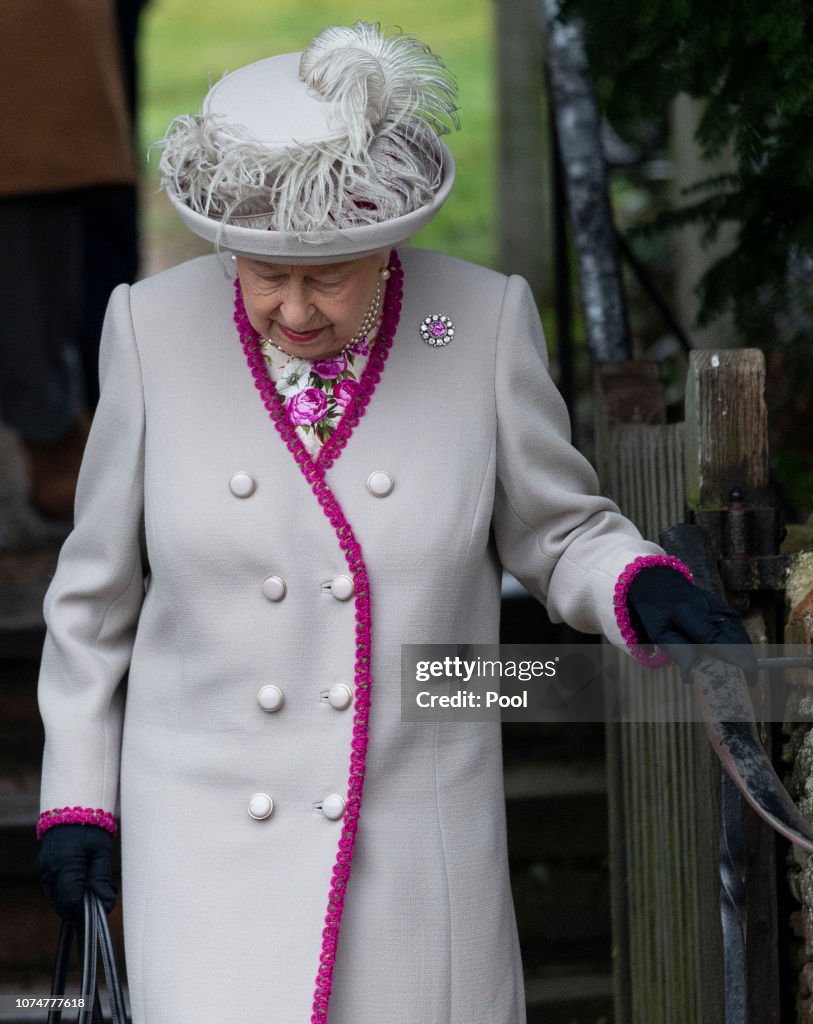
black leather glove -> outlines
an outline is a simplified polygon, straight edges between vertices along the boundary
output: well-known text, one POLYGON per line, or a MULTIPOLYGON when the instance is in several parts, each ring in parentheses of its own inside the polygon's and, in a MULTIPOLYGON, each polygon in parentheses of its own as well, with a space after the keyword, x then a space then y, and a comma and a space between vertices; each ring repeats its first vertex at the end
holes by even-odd
POLYGON ((77 923, 83 919, 83 891, 87 886, 99 897, 106 911, 110 911, 115 904, 117 890, 113 883, 112 855, 113 849, 113 838, 109 831, 97 825, 89 824, 60 824, 51 827, 43 836, 37 862, 42 878, 43 891, 60 917, 77 923))
POLYGON ((744 671, 750 684, 755 682, 757 669, 754 651, 747 633, 738 614, 713 593, 695 586, 679 572, 665 566, 650 566, 639 571, 629 586, 627 597, 633 627, 650 642, 664 649, 677 665, 684 681, 691 682, 691 668, 696 659, 703 656, 715 657, 735 665, 744 671))

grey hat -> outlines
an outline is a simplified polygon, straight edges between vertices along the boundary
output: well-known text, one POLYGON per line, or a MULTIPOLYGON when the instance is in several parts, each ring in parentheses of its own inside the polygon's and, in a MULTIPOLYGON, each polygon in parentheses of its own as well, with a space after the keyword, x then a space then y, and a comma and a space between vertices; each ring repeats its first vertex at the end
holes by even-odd
POLYGON ((412 35, 384 33, 379 26, 358 22, 351 28, 332 26, 318 34, 304 53, 284 54, 254 63, 226 76, 208 91, 199 116, 175 118, 162 141, 161 181, 181 219, 196 234, 231 252, 291 263, 323 263, 356 258, 396 245, 426 226, 442 206, 455 180, 453 155, 439 136, 457 125, 456 84, 440 59, 412 35))

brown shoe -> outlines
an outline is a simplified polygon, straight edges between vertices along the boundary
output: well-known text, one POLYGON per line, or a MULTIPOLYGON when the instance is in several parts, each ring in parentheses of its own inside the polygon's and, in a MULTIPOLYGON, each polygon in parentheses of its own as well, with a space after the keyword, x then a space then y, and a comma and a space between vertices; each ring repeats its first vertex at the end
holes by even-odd
POLYGON ((77 479, 91 422, 91 415, 83 409, 65 435, 57 440, 44 442, 21 438, 26 453, 29 479, 29 503, 43 517, 51 519, 73 519, 77 479))

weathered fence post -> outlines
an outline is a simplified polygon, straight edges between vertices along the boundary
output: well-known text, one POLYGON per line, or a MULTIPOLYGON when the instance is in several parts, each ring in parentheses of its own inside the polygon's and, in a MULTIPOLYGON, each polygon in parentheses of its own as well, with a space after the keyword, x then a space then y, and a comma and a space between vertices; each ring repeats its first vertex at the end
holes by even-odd
MULTIPOLYGON (((777 552, 766 547, 778 542, 769 529, 765 537, 748 538, 745 517, 771 512, 768 459, 768 429, 765 399, 765 365, 763 352, 755 349, 723 350, 693 351, 686 386, 686 467, 687 501, 691 518, 703 528, 721 565, 732 603, 739 608, 754 644, 776 642, 773 608, 776 578, 752 569, 761 555, 769 565, 777 552)), ((741 830, 744 888, 741 907, 727 907, 724 894, 722 912, 730 912, 723 933, 723 954, 731 999, 731 982, 741 976, 745 995, 745 1021, 768 1024, 779 1021, 779 959, 776 900, 775 836, 750 810, 743 807, 741 830), (743 963, 735 963, 735 951, 728 947, 733 912, 747 918, 748 934, 743 963)), ((758 721, 765 696, 759 688, 752 695, 758 721)), ((770 728, 762 722, 762 739, 770 752, 770 728)), ((720 778, 724 795, 730 783, 727 778, 720 778)), ((724 850, 721 854, 721 870, 726 870, 724 850)), ((724 797, 729 807, 737 797, 724 797)))
POLYGON ((760 505, 768 496, 768 464, 767 413, 764 399, 765 367, 763 352, 755 349, 695 351, 691 356, 685 396, 687 501, 691 509, 716 509, 729 507, 731 489, 739 488, 749 506, 760 505))

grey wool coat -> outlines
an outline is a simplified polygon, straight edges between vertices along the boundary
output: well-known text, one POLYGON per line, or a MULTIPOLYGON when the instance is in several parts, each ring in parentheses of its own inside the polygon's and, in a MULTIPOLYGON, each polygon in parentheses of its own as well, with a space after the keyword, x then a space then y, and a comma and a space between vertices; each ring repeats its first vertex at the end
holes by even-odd
MULTIPOLYGON (((134 1024, 305 1024, 310 1018, 330 881, 342 824, 319 809, 327 795, 346 796, 354 713, 324 699, 332 685, 354 681, 355 600, 338 600, 332 584, 348 569, 337 536, 269 417, 252 378, 233 323, 233 282, 221 256, 193 260, 112 295, 100 352, 102 390, 78 484, 75 528, 65 543, 45 603, 47 628, 38 695, 46 730, 41 807, 100 807, 120 814, 126 951, 134 1024), (285 694, 279 711, 262 710, 256 694, 270 684, 285 694), (247 812, 256 793, 272 797, 274 813, 260 821, 247 812), (237 472, 251 476, 254 490, 242 497, 229 486, 237 472)), ((548 374, 540 323, 527 283, 436 253, 405 248, 403 310, 391 350, 367 409, 326 478, 362 546, 370 587, 373 679, 364 792, 333 977, 328 1024, 522 1024, 525 1019, 522 974, 508 878, 499 723, 406 724, 400 721, 400 648, 403 643, 494 643, 498 636, 501 563, 525 583, 553 617, 622 644, 611 603, 617 575, 636 555, 659 554, 598 490, 594 471, 570 444, 566 410, 548 374), (432 312, 451 316, 457 333, 449 346, 434 349, 420 340, 419 325, 432 312), (366 486, 371 472, 384 470, 395 485, 379 497, 366 486)))

